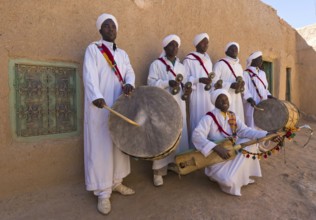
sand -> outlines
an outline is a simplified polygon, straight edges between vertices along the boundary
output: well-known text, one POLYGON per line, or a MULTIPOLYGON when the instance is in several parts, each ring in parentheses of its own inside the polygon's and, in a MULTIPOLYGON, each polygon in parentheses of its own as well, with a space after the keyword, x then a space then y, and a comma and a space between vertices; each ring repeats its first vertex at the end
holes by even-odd
MULTIPOLYGON (((132 160, 132 173, 125 180, 126 184, 136 190, 136 195, 125 197, 116 193, 111 196, 112 210, 110 214, 105 217, 96 210, 97 198, 85 190, 83 177, 73 182, 18 195, 13 195, 0 201, 0 219, 96 219, 316 219, 316 137, 313 137, 306 148, 301 147, 307 137, 304 132, 299 132, 293 142, 286 142, 285 148, 278 153, 271 156, 267 159, 261 159, 263 178, 254 178, 257 182, 242 188, 242 197, 237 197, 226 194, 221 191, 216 183, 209 181, 201 170, 180 178, 171 171, 164 180, 165 184, 161 187, 153 187, 152 180, 151 161, 132 160)), ((315 131, 316 123, 308 122, 315 131)))

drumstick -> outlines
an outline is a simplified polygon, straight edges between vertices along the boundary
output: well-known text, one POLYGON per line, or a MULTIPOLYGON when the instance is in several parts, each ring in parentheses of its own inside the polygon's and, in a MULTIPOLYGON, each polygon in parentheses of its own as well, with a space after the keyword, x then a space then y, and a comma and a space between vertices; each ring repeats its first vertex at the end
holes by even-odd
POLYGON ((262 108, 260 108, 255 105, 254 104, 253 108, 260 111, 264 111, 264 109, 262 108))
POLYGON ((139 124, 132 120, 128 118, 123 115, 112 109, 109 107, 109 106, 105 105, 102 107, 108 110, 112 113, 116 115, 127 122, 131 124, 136 126, 140 126, 139 124))

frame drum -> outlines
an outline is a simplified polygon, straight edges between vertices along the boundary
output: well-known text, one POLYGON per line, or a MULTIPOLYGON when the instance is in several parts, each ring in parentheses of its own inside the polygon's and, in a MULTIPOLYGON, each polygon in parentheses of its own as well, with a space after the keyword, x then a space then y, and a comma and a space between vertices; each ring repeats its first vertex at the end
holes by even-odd
POLYGON ((283 129, 292 129, 296 127, 298 123, 300 115, 299 111, 295 105, 287 101, 275 99, 269 99, 261 101, 261 102, 256 106, 265 110, 261 111, 256 109, 254 111, 254 121, 256 126, 264 130, 269 131, 277 131, 283 129))
POLYGON ((111 113, 109 117, 109 127, 113 144, 123 152, 133 157, 142 159, 151 160, 160 159, 170 154, 177 146, 181 137, 182 131, 182 116, 180 108, 178 104, 171 94, 164 90, 157 87, 146 86, 142 86, 135 89, 133 93, 129 96, 121 95, 111 108, 141 125, 138 127, 128 123, 117 116, 111 113))

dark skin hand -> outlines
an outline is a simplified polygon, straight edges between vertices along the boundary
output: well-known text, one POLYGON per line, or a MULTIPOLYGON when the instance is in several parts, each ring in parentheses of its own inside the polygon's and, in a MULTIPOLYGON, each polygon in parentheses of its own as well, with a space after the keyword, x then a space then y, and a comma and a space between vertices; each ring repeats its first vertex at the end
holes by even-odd
POLYGON ((216 145, 213 149, 221 158, 225 160, 229 159, 231 155, 230 156, 229 151, 220 145, 216 145))
POLYGON ((113 42, 114 44, 117 35, 117 31, 115 23, 111 19, 107 19, 102 23, 101 28, 99 31, 103 39, 104 40, 109 42, 113 42))
POLYGON ((206 77, 201 77, 200 79, 199 77, 199 82, 205 84, 210 84, 212 80, 210 78, 206 77))
POLYGON ((266 96, 270 99, 277 99, 271 95, 266 96))
POLYGON ((227 48, 226 55, 234 59, 236 59, 238 56, 238 49, 236 45, 231 45, 228 49, 227 48))
POLYGON ((173 80, 169 80, 169 86, 173 88, 176 87, 180 86, 179 85, 179 83, 177 81, 173 80))
POLYGON ((248 98, 247 101, 248 102, 250 103, 252 107, 256 106, 256 103, 253 98, 248 98))
POLYGON ((93 105, 94 105, 99 108, 104 108, 102 107, 106 105, 106 104, 105 100, 102 98, 98 99, 92 101, 93 105))
POLYGON ((128 84, 127 84, 123 87, 123 91, 126 96, 130 95, 134 89, 134 87, 132 85, 128 84))
MULTIPOLYGON (((282 137, 279 135, 277 136, 272 139, 270 139, 274 142, 279 143, 283 141, 283 137, 282 137)), ((268 132, 266 136, 268 136, 272 134, 275 134, 275 132, 268 132)))
POLYGON ((231 84, 230 88, 235 89, 236 90, 239 86, 239 84, 235 82, 231 84))
POLYGON ((196 49, 197 52, 203 54, 207 51, 209 42, 207 38, 205 38, 197 44, 196 49))

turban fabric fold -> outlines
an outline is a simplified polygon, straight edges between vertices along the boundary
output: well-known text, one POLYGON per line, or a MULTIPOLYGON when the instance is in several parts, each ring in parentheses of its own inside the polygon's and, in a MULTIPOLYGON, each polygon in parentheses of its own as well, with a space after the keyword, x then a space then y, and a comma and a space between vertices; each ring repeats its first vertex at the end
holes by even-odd
POLYGON ((223 94, 227 96, 230 104, 231 102, 231 97, 229 93, 224 89, 217 89, 211 92, 211 101, 214 106, 215 106, 215 103, 219 95, 223 94))
POLYGON ((253 53, 247 58, 247 61, 246 66, 249 67, 251 65, 252 61, 253 60, 261 56, 262 56, 262 52, 261 51, 257 51, 253 53))
POLYGON ((98 17, 98 18, 96 22, 96 27, 98 31, 100 30, 103 23, 105 21, 108 19, 110 19, 114 22, 116 26, 116 30, 118 31, 118 23, 116 19, 113 15, 104 13, 102 14, 98 17))
POLYGON ((236 42, 230 42, 226 45, 225 50, 226 53, 228 49, 228 48, 233 45, 235 45, 237 47, 238 51, 239 52, 240 52, 240 48, 238 43, 236 42))
POLYGON ((203 33, 196 35, 193 41, 193 43, 195 47, 205 38, 207 38, 209 41, 209 35, 206 33, 203 33))

